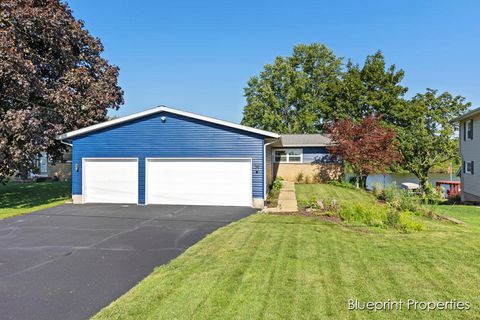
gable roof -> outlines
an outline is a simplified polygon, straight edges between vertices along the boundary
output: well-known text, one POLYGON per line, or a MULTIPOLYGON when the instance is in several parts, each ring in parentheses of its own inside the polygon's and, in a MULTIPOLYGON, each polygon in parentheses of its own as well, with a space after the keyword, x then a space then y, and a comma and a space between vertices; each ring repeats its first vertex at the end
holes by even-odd
POLYGON ((480 115, 480 108, 476 108, 476 109, 471 110, 460 116, 451 120, 450 122, 458 122, 467 119, 471 117, 473 117, 477 115, 480 115))
POLYGON ((73 137, 91 132, 137 119, 162 112, 166 112, 187 117, 190 118, 204 121, 210 123, 221 125, 227 127, 258 134, 264 136, 274 138, 278 138, 281 136, 275 133, 246 126, 218 119, 200 115, 163 106, 161 106, 150 109, 123 117, 104 122, 66 133, 57 136, 57 140, 61 140, 73 138, 73 137))
POLYGON ((280 140, 272 145, 274 147, 323 147, 331 145, 332 141, 328 135, 318 134, 286 134, 281 136, 280 140))

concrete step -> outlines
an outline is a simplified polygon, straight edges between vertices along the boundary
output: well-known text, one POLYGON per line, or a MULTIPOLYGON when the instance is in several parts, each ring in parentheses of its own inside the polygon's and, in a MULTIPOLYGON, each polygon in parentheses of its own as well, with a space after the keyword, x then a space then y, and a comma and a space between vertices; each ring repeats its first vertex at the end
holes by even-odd
POLYGON ((279 195, 279 200, 296 200, 296 196, 294 192, 284 192, 282 191, 279 195))
POLYGON ((278 203, 279 210, 282 212, 295 211, 299 210, 298 209, 297 206, 297 202, 294 198, 293 200, 279 200, 278 203))

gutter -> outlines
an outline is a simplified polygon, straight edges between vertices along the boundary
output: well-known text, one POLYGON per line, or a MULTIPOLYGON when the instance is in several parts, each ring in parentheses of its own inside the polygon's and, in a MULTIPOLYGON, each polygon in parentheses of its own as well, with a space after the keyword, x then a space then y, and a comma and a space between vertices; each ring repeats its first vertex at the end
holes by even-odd
POLYGON ((74 146, 70 143, 68 143, 64 141, 61 139, 60 140, 61 143, 70 147, 72 147, 74 146))
POLYGON ((462 115, 453 119, 448 122, 452 123, 459 122, 475 116, 478 114, 480 114, 480 108, 478 108, 468 111, 462 115))

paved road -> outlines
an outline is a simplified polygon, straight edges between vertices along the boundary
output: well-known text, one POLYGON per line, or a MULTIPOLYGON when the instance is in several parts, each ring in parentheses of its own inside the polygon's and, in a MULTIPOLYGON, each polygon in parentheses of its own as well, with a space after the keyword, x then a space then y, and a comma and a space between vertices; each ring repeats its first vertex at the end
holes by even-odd
POLYGON ((151 272, 155 266, 167 263, 209 233, 222 226, 253 213, 255 209, 235 207, 100 205, 64 205, 31 214, 0 221, 0 319, 36 320, 47 319, 86 319, 123 294, 151 272))

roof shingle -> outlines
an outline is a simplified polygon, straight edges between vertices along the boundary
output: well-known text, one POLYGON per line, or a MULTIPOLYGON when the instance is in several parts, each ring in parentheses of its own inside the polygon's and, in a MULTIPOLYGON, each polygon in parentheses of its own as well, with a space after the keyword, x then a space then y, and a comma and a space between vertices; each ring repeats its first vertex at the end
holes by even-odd
POLYGON ((328 135, 320 134, 282 134, 280 140, 271 145, 274 147, 322 147, 331 145, 332 141, 328 135))

